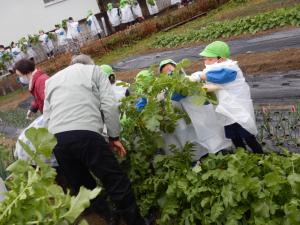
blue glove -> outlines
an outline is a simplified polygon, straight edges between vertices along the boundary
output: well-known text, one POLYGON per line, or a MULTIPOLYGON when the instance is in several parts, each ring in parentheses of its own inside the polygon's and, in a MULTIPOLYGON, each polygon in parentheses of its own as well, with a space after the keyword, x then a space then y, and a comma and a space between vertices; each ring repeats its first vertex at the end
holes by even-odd
POLYGON ((14 55, 18 55, 20 53, 15 51, 13 53, 14 55))
POLYGON ((92 22, 93 21, 89 20, 87 22, 88 26, 91 26, 92 22))
POLYGON ((49 39, 48 40, 48 36, 45 40, 46 43, 48 43, 49 39))
POLYGON ((176 92, 174 92, 171 97, 171 100, 179 102, 181 100, 187 97, 185 96, 184 96, 176 92))
POLYGON ((79 25, 77 28, 78 33, 82 32, 81 31, 79 25))
POLYGON ((64 31, 63 31, 58 34, 62 36, 64 35, 64 31))
POLYGON ((144 107, 145 107, 147 103, 147 99, 145 98, 139 98, 136 103, 135 105, 137 112, 141 112, 144 107))

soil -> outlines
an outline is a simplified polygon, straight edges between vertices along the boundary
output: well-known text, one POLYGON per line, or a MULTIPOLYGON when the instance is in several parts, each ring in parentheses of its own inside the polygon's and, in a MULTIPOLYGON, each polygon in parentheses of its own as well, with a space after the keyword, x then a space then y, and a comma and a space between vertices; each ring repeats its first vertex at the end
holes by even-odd
POLYGON ((8 98, 4 100, 1 100, 0 107, 0 111, 5 111, 10 109, 14 109, 18 107, 20 103, 21 102, 25 101, 32 96, 31 95, 29 92, 30 91, 25 91, 13 96, 13 97, 8 98))
MULTIPOLYGON (((284 49, 277 51, 266 52, 254 53, 250 53, 240 54, 233 57, 233 60, 237 60, 241 68, 246 75, 264 76, 268 73, 281 72, 285 72, 295 70, 300 70, 300 48, 294 48, 292 49, 284 49)), ((136 75, 141 69, 134 69, 132 70, 116 72, 118 79, 126 81, 131 82, 136 75)), ((197 60, 191 61, 191 65, 185 71, 189 74, 203 69, 204 65, 203 60, 197 60)))
MULTIPOLYGON (((257 54, 261 52, 279 51, 284 49, 291 48, 300 48, 300 28, 295 28, 287 30, 274 32, 269 34, 265 34, 257 36, 251 36, 251 38, 244 38, 227 42, 231 48, 231 55, 234 57, 240 54, 251 53, 257 54)), ((204 49, 205 45, 197 45, 197 44, 191 47, 180 48, 175 50, 162 51, 157 53, 151 53, 129 57, 122 60, 112 65, 116 71, 123 71, 135 69, 141 69, 146 68, 154 64, 158 64, 161 60, 171 58, 176 61, 179 61, 185 58, 192 60, 200 60, 199 53, 204 49)))

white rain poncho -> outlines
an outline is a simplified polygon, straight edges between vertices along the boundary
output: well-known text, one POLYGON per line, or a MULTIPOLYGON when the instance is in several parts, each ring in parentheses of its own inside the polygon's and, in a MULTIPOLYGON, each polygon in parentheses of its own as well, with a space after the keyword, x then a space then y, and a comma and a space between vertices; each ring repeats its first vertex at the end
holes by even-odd
POLYGON ((135 19, 132 12, 131 7, 131 5, 127 3, 122 7, 120 7, 121 17, 121 22, 124 24, 129 23, 134 21, 135 19))
POLYGON ((15 47, 11 49, 11 53, 13 57, 14 62, 16 62, 22 59, 23 57, 24 59, 24 53, 18 48, 20 47, 15 46, 17 47, 15 47))
POLYGON ((67 24, 67 38, 70 39, 79 39, 80 37, 80 30, 79 23, 75 21, 71 22, 68 21, 67 24))
POLYGON ((123 86, 119 86, 116 84, 123 82, 119 80, 117 80, 113 85, 112 83, 112 88, 114 93, 117 100, 118 101, 119 101, 126 96, 125 95, 125 94, 128 88, 123 86))
POLYGON ((43 34, 39 36, 39 40, 41 43, 45 51, 48 53, 52 51, 53 51, 54 47, 53 43, 52 42, 49 38, 47 34, 43 33, 45 34, 43 34))
POLYGON ((205 155, 209 153, 216 153, 231 146, 231 141, 225 137, 224 128, 222 124, 222 118, 215 113, 214 106, 210 104, 208 105, 197 105, 192 101, 192 97, 187 97, 176 103, 177 107, 181 107, 189 116, 191 120, 191 124, 186 124, 186 122, 182 119, 177 122, 176 129, 173 134, 164 134, 165 145, 174 144, 182 149, 186 143, 186 142, 190 142, 194 144, 194 155, 193 160, 195 161, 205 155))
POLYGON ((58 44, 59 46, 63 46, 68 44, 67 36, 65 30, 62 28, 58 28, 60 29, 55 30, 55 32, 57 36, 58 40, 58 44))
POLYGON ((157 14, 159 11, 158 7, 155 1, 153 2, 156 4, 152 5, 150 5, 147 1, 147 5, 150 15, 152 15, 157 14))
POLYGON ((121 22, 120 21, 119 13, 118 8, 112 8, 112 9, 107 11, 107 14, 110 22, 113 27, 119 26, 121 22))
POLYGON ((27 45, 27 52, 26 53, 28 58, 31 59, 29 58, 34 58, 38 55, 37 54, 33 49, 31 45, 27 45))
POLYGON ((171 0, 171 5, 181 4, 181 0, 171 0))
POLYGON ((103 32, 103 31, 97 19, 94 15, 90 15, 87 19, 87 23, 90 30, 91 30, 91 34, 94 36, 103 32))
POLYGON ((5 192, 7 192, 7 190, 4 182, 0 176, 0 202, 4 200, 5 196, 5 192))
POLYGON ((136 3, 132 5, 132 9, 133 13, 136 17, 143 17, 142 11, 140 7, 139 3, 136 3))
MULTIPOLYGON (((30 141, 29 141, 25 135, 26 130, 33 127, 36 128, 43 128, 45 127, 45 123, 43 119, 43 116, 41 115, 36 119, 22 132, 18 138, 18 141, 17 141, 15 150, 14 155, 17 159, 26 160, 26 161, 31 160, 31 158, 23 149, 19 142, 19 140, 23 141, 26 144, 34 151, 34 148, 30 141)), ((52 159, 46 159, 42 157, 42 160, 46 163, 54 167, 58 166, 58 164, 54 156, 54 155, 50 158, 52 159)))
POLYGON ((216 63, 211 65, 207 65, 203 72, 205 73, 209 71, 218 70, 225 68, 237 71, 237 76, 235 80, 231 82, 224 84, 220 85, 221 89, 216 92, 219 103, 216 108, 216 112, 223 116, 224 116, 223 123, 224 126, 236 123, 240 124, 244 128, 252 134, 255 135, 257 134, 257 129, 255 119, 253 104, 251 97, 249 85, 246 82, 242 72, 238 65, 236 61, 228 60, 221 63, 216 63))

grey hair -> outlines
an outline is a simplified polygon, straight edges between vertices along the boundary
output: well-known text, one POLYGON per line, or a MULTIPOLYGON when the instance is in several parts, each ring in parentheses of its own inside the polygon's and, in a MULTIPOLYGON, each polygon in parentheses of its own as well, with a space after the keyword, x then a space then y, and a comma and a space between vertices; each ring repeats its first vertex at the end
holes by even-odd
POLYGON ((78 63, 86 65, 93 65, 95 64, 91 57, 87 55, 83 54, 81 54, 79 55, 73 56, 71 61, 71 65, 78 63))

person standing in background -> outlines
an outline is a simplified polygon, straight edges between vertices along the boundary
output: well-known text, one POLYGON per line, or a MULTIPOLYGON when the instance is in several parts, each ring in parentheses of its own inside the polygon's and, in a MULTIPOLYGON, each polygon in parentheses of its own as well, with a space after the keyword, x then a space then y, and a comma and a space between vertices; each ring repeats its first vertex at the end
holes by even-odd
POLYGON ((107 13, 110 23, 115 30, 118 31, 119 29, 119 27, 121 23, 120 19, 119 10, 118 8, 113 7, 112 3, 108 3, 107 6, 107 13))
POLYGON ((39 35, 39 40, 41 43, 45 51, 48 58, 48 59, 53 58, 54 58, 54 54, 53 49, 54 51, 54 46, 52 42, 49 38, 47 34, 42 30, 39 31, 40 37, 39 35))
POLYGON ((121 20, 122 24, 125 24, 127 27, 134 24, 135 19, 133 15, 132 8, 131 10, 131 5, 129 4, 127 0, 120 0, 120 4, 121 20))
POLYGON ((134 1, 131 1, 132 10, 134 15, 138 21, 139 22, 144 20, 145 19, 142 13, 141 7, 140 6, 137 0, 132 0, 134 1))
POLYGON ((101 38, 101 34, 103 31, 96 17, 93 13, 92 10, 89 10, 88 13, 87 21, 86 21, 89 28, 91 32, 91 34, 94 38, 94 36, 98 36, 99 40, 101 38))
POLYGON ((15 42, 11 42, 10 49, 11 47, 11 55, 13 58, 14 63, 15 63, 25 57, 24 56, 24 55, 20 49, 15 42))
POLYGON ((66 32, 61 26, 57 24, 58 25, 55 25, 56 30, 55 31, 56 35, 58 39, 58 45, 59 47, 64 49, 64 51, 67 51, 68 40, 67 37, 66 32))

